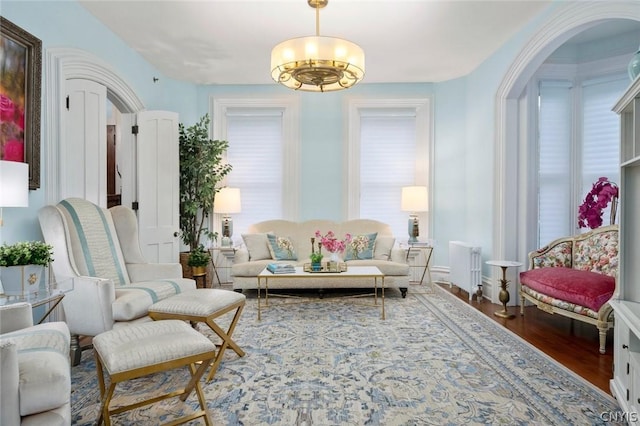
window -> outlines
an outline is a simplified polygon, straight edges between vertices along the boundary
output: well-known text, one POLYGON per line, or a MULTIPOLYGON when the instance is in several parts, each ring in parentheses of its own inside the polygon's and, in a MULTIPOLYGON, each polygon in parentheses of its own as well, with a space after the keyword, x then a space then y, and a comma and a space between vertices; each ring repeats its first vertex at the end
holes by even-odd
MULTIPOLYGON (((225 182, 225 186, 240 188, 242 212, 232 215, 234 226, 233 238, 237 240, 253 223, 278 218, 297 220, 298 204, 298 156, 297 105, 295 100, 213 99, 214 138, 227 140, 229 144, 226 160, 234 167, 225 182)), ((220 229, 220 217, 214 217, 214 229, 220 229)))
MULTIPOLYGON (((348 182, 347 217, 374 219, 389 224, 395 236, 399 238, 407 237, 407 220, 409 212, 400 211, 401 187, 413 185, 428 185, 430 169, 431 120, 429 99, 410 99, 406 100, 352 100, 349 105, 348 182)), ((428 212, 419 214, 421 224, 420 229, 422 241, 428 237, 428 212)))
MULTIPOLYGON (((577 227, 577 209, 594 182, 602 175, 618 183, 619 169, 619 117, 610 110, 629 82, 625 75, 585 79, 575 84, 568 80, 540 80, 538 95, 539 108, 538 145, 538 248, 559 237, 574 234, 577 227)), ((608 210, 603 219, 604 223, 610 223, 608 210)))

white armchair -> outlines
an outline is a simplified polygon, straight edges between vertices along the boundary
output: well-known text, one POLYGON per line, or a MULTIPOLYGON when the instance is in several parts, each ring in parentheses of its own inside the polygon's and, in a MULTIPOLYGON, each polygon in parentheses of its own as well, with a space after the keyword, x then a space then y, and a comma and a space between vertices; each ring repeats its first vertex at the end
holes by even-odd
POLYGON ((79 364, 81 353, 78 336, 92 336, 130 322, 151 321, 147 314, 150 305, 173 295, 196 288, 194 280, 182 278, 182 270, 179 263, 163 264, 151 264, 146 262, 139 246, 137 219, 134 212, 123 205, 105 209, 83 199, 68 198, 55 205, 42 208, 39 213, 39 220, 45 240, 54 247, 54 261, 51 265, 56 281, 74 278, 74 290, 69 292, 62 301, 65 318, 72 335, 71 347, 73 365, 79 364))
POLYGON ((0 425, 71 425, 70 399, 71 389, 69 356, 70 334, 68 327, 64 322, 52 322, 33 326, 32 307, 27 303, 18 303, 0 307, 0 425))

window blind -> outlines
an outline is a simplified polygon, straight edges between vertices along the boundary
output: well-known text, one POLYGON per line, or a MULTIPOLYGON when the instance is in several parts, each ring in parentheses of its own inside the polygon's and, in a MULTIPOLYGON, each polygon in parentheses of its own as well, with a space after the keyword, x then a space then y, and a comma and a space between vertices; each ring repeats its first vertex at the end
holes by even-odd
POLYGON ((233 215, 234 227, 234 236, 239 237, 236 231, 243 232, 252 224, 261 221, 284 217, 282 212, 283 200, 282 182, 283 176, 283 139, 282 110, 271 108, 267 109, 243 109, 231 110, 227 112, 227 137, 229 144, 227 155, 228 162, 233 166, 233 170, 228 176, 226 186, 240 188, 242 207, 242 212, 233 215))
MULTIPOLYGON (((620 122, 619 117, 611 108, 627 87, 628 79, 623 76, 616 78, 604 78, 588 80, 583 83, 583 130, 582 163, 581 196, 579 203, 583 201, 584 197, 591 189, 594 182, 601 177, 608 177, 610 181, 619 183, 619 154, 620 122)), ((610 224, 610 209, 606 208, 603 215, 603 225, 610 224)))
POLYGON ((389 109, 361 110, 360 125, 360 217, 374 219, 389 224, 395 236, 400 238, 407 235, 407 222, 408 212, 401 212, 401 187, 415 184, 416 144, 416 120, 415 111, 405 108, 389 109))
POLYGON ((540 81, 539 86, 539 99, 538 178, 538 229, 539 247, 561 236, 571 235, 570 201, 571 197, 571 123, 572 119, 571 102, 571 84, 567 81, 540 81))

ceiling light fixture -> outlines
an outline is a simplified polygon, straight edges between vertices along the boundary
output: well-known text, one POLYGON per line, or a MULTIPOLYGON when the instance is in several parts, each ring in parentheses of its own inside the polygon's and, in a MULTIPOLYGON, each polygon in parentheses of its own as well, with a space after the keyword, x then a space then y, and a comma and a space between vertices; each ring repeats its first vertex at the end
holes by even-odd
POLYGON ((296 38, 287 40, 274 47, 271 54, 271 70, 272 78, 277 82, 291 89, 316 92, 324 92, 340 90, 349 88, 362 80, 365 70, 365 60, 363 50, 356 44, 340 38, 319 36, 319 10, 328 4, 328 0, 307 0, 308 4, 316 10, 316 35, 296 38))

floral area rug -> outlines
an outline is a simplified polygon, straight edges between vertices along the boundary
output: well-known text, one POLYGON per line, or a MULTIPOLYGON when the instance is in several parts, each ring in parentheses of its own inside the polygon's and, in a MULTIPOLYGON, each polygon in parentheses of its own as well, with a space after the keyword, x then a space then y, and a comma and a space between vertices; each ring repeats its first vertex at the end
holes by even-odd
MULTIPOLYGON (((386 291, 386 320, 381 320, 379 309, 361 304, 369 299, 306 299, 307 303, 286 303, 276 299, 258 322, 255 293, 248 295, 247 304, 233 338, 247 353, 241 359, 229 349, 214 379, 203 386, 211 419, 215 425, 458 425, 466 424, 519 425, 592 425, 605 424, 606 414, 619 410, 615 400, 438 286, 431 295, 411 291, 405 300, 393 291, 386 291)), ((99 394, 92 351, 85 351, 80 365, 72 368, 72 415, 74 424, 83 425, 95 422, 99 408, 99 394)), ((184 404, 175 398, 111 417, 115 425, 155 425, 197 408, 197 398, 193 392, 184 404)), ((185 369, 155 375, 118 385, 114 405, 128 403, 149 393, 180 386, 188 381, 188 373, 185 369)))

